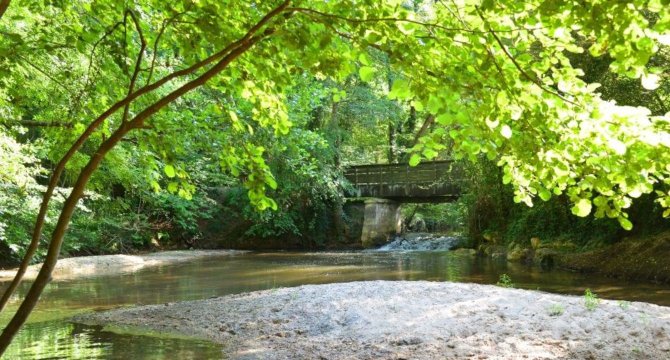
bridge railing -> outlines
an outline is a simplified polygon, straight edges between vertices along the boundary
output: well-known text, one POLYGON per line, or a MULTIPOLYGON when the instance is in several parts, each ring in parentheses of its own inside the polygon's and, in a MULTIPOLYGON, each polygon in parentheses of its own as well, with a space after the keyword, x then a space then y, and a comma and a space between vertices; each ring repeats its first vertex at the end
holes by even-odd
POLYGON ((357 190, 356 196, 406 199, 417 198, 442 197, 457 197, 461 194, 460 185, 464 175, 451 159, 443 161, 424 162, 413 167, 408 164, 388 164, 352 166, 345 171, 345 176, 357 190))

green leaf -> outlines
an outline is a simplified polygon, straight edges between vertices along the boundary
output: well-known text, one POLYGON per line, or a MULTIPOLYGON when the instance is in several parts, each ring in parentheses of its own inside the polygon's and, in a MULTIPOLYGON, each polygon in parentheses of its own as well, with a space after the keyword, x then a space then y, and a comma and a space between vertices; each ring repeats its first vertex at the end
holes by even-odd
POLYGON ((272 189, 276 189, 277 187, 277 183, 275 179, 271 176, 266 176, 265 179, 265 183, 272 189))
POLYGON ((396 79, 393 84, 391 90, 388 95, 390 99, 397 99, 402 100, 411 97, 411 92, 409 87, 409 83, 403 79, 396 79))
POLYGON ((592 207, 592 202, 588 199, 583 199, 585 198, 578 200, 572 208, 571 210, 574 215, 581 217, 585 217, 589 215, 591 211, 592 207))
POLYGON ((168 164, 169 165, 165 165, 164 170, 165 173, 167 177, 171 178, 175 177, 176 173, 174 168, 173 166, 168 164))
POLYGON ((359 74, 361 79, 366 82, 370 82, 373 78, 374 77, 375 69, 372 67, 366 66, 364 66, 359 69, 359 74))
POLYGON ((632 222, 628 219, 622 216, 618 216, 617 219, 624 230, 630 231, 633 227, 633 226, 632 222))
POLYGON ((438 154, 434 149, 428 148, 422 152, 423 156, 429 160, 430 160, 436 157, 438 154))
POLYGON ((546 189, 542 188, 538 193, 539 197, 544 201, 546 201, 550 200, 551 196, 551 192, 550 192, 546 189))
POLYGON ((178 183, 174 182, 169 182, 167 188, 167 189, 170 193, 174 193, 177 192, 178 188, 178 183))
POLYGON ((502 180, 503 184, 508 185, 506 184, 510 184, 512 180, 512 176, 509 174, 504 174, 502 180))
POLYGON ((422 155, 414 153, 410 158, 409 163, 410 166, 415 166, 419 164, 421 160, 421 156, 422 155))
POLYGON ((371 61, 367 55, 368 54, 362 53, 359 55, 359 59, 360 63, 366 66, 367 66, 371 65, 371 61))

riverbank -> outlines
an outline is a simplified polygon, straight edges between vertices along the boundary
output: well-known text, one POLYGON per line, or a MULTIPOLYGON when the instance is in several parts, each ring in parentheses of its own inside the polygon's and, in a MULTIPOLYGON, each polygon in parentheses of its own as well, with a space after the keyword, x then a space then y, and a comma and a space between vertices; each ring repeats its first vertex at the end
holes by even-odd
POLYGON ((444 282, 402 282, 372 281, 284 288, 202 300, 121 309, 78 317, 75 321, 91 324, 121 326, 203 338, 222 344, 226 356, 241 359, 355 359, 511 358, 521 356, 531 359, 573 358, 626 359, 668 358, 670 354, 670 308, 643 303, 625 303, 603 300, 588 309, 583 297, 567 296, 493 286, 444 282))
MULTIPOLYGON (((179 251, 167 251, 136 255, 125 255, 121 254, 113 255, 88 256, 68 258, 59 260, 53 272, 53 280, 61 280, 94 276, 103 276, 134 272, 145 268, 173 264, 190 261, 198 258, 234 255, 244 253, 244 251, 230 250, 181 250, 179 251)), ((23 278, 27 280, 34 280, 43 264, 30 265, 23 278)), ((0 270, 0 280, 10 280, 15 276, 17 269, 0 270)))
POLYGON ((584 253, 561 255, 557 257, 557 262, 562 268, 590 273, 597 273, 608 276, 639 280, 648 280, 661 283, 670 283, 670 232, 665 231, 651 236, 624 239, 613 245, 584 253))
POLYGON ((545 269, 556 267, 567 270, 629 280, 639 280, 658 283, 670 283, 670 231, 665 231, 650 235, 636 236, 622 239, 612 245, 603 245, 597 248, 586 251, 582 250, 575 243, 566 240, 544 241, 538 238, 531 238, 527 246, 512 243, 507 245, 499 244, 495 241, 486 241, 478 247, 477 253, 482 256, 505 259, 510 262, 532 264, 545 269))

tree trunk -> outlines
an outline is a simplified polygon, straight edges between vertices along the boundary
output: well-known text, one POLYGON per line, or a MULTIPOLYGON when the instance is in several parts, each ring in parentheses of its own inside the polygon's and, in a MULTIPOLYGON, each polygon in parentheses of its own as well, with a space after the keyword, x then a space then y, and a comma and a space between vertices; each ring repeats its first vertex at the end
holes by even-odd
POLYGON ((10 0, 0 0, 0 19, 2 18, 5 12, 9 6, 10 2, 10 0))
POLYGON ((411 147, 415 146, 418 142, 421 137, 427 133, 434 123, 435 117, 432 115, 428 115, 425 120, 422 126, 415 136, 411 147))

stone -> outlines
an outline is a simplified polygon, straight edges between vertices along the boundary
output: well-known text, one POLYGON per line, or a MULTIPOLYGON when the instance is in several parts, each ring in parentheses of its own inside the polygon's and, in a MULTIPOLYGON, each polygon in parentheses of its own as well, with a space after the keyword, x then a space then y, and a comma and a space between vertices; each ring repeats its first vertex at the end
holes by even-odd
POLYGON ((537 250, 536 249, 533 261, 537 265, 544 269, 549 269, 553 267, 556 261, 556 257, 560 254, 557 250, 548 248, 541 248, 537 250))
POLYGON ((451 251, 456 254, 470 256, 476 256, 477 254, 477 250, 468 248, 461 248, 451 251))
POLYGON ((507 255, 507 261, 514 262, 522 262, 528 259, 528 258, 530 254, 530 249, 516 248, 514 248, 514 249, 508 252, 507 255))
POLYGON ((488 242, 493 244, 497 244, 501 242, 501 238, 499 234, 496 232, 487 232, 483 234, 482 233, 482 237, 488 242))

